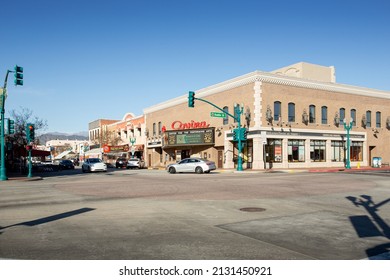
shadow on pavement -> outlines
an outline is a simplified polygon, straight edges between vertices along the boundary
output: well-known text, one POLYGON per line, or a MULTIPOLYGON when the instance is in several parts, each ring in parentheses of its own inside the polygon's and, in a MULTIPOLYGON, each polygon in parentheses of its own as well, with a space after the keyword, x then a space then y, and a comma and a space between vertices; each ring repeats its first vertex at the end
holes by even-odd
MULTIPOLYGON (((383 236, 390 240, 390 227, 382 217, 377 213, 380 207, 389 202, 390 202, 390 198, 377 203, 374 202, 371 196, 367 195, 362 195, 358 197, 349 196, 345 198, 349 200, 357 207, 361 206, 367 211, 370 216, 366 215, 358 216, 349 216, 350 220, 360 238, 373 237, 383 236)), ((376 259, 376 255, 386 254, 390 254, 390 243, 385 243, 366 250, 366 253, 369 259, 376 259)))
POLYGON ((58 214, 33 220, 20 223, 7 226, 3 227, 0 227, 0 230, 17 226, 34 226, 43 224, 62 219, 77 215, 91 211, 95 210, 95 208, 81 208, 76 210, 75 210, 58 214))

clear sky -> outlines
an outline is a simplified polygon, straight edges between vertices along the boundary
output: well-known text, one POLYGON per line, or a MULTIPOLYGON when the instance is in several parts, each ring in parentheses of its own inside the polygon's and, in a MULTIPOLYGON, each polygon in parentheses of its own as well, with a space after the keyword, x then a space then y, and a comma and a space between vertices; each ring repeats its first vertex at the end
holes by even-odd
POLYGON ((336 81, 340 83, 390 91, 390 1, 386 0, 317 0, 235 0, 103 0, 28 0, 10 1, 3 0, 0 4, 0 79, 1 87, 7 69, 13 69, 15 63, 24 67, 24 87, 13 86, 13 77, 9 78, 6 106, 6 118, 12 109, 29 108, 39 117, 48 121, 49 130, 70 133, 88 130, 88 123, 99 118, 120 119, 129 111, 141 116, 143 109, 167 100, 256 70, 271 71, 300 61, 336 67, 336 81))

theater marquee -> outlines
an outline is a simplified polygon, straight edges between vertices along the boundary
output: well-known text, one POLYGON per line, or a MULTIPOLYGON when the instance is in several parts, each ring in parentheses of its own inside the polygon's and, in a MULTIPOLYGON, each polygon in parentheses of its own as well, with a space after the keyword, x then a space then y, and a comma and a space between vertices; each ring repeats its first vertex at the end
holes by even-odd
POLYGON ((215 142, 214 135, 214 128, 208 128, 206 129, 183 130, 181 131, 166 131, 164 134, 164 141, 163 146, 167 147, 170 146, 183 146, 206 145, 213 145, 215 142))

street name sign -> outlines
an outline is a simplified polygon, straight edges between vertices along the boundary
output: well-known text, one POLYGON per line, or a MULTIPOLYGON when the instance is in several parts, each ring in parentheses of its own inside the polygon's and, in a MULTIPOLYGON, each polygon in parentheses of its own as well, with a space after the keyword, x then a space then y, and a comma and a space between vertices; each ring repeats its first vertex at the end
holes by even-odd
POLYGON ((210 112, 210 116, 213 117, 225 118, 226 117, 226 113, 220 112, 210 112))

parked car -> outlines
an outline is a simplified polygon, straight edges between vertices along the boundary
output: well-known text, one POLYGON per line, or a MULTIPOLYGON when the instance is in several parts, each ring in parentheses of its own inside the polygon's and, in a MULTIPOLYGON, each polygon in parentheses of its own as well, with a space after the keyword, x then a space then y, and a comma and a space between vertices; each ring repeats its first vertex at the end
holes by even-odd
POLYGON ((103 171, 107 171, 107 166, 101 159, 97 158, 88 158, 90 159, 86 159, 82 165, 82 171, 85 172, 103 171))
POLYGON ((145 166, 145 162, 142 160, 138 158, 132 158, 127 161, 127 169, 134 168, 141 169, 139 168, 144 168, 145 166))
POLYGON ((177 172, 195 172, 199 174, 203 173, 208 173, 211 171, 216 169, 216 167, 215 162, 199 158, 186 158, 174 164, 169 164, 166 168, 166 169, 169 173, 173 174, 177 172))
POLYGON ((115 165, 116 168, 122 168, 127 166, 127 159, 122 157, 121 157, 117 159, 115 165))

